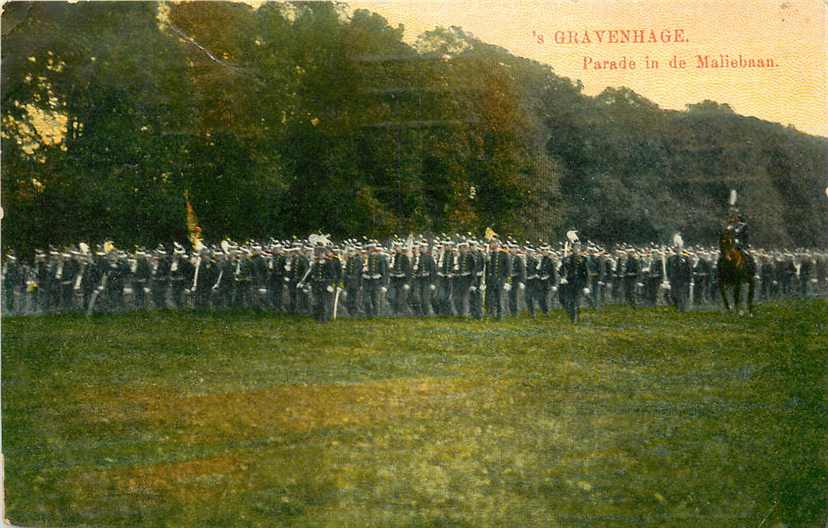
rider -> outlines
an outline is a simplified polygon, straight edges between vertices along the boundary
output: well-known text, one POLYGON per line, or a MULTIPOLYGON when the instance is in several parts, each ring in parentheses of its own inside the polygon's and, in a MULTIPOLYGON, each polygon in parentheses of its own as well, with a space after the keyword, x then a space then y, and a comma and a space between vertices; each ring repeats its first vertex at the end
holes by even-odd
POLYGON ((734 240, 736 247, 744 253, 748 254, 749 246, 749 232, 747 223, 744 215, 735 208, 731 210, 726 230, 732 231, 734 240))

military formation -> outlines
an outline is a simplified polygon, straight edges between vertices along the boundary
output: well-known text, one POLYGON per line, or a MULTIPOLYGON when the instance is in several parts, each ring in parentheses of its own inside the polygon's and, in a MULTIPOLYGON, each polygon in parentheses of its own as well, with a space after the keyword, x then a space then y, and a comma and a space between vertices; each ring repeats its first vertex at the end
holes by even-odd
MULTIPOLYGON (((574 239, 557 244, 520 242, 510 239, 453 236, 396 238, 386 241, 349 239, 335 243, 325 236, 316 235, 300 240, 236 243, 228 241, 194 250, 176 243, 124 251, 108 241, 92 248, 85 244, 36 252, 30 260, 7 251, 2 260, 2 305, 5 316, 75 312, 93 314, 141 310, 191 309, 201 311, 252 309, 277 313, 308 314, 321 321, 345 317, 414 316, 449 316, 498 319, 526 312, 533 316, 564 308, 573 322, 578 322, 581 305, 594 310, 611 303, 638 306, 672 305, 680 311, 719 304, 716 273, 718 249, 706 247, 620 245, 610 248, 574 239)), ((757 265, 756 301, 821 295, 828 292, 828 253, 803 249, 793 251, 752 248, 750 252, 757 265)))

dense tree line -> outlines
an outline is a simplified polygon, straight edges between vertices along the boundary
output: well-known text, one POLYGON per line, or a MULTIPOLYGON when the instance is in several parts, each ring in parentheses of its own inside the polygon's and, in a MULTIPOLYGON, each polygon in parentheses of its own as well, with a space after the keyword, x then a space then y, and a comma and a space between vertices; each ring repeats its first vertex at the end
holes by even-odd
POLYGON ((206 240, 287 237, 320 230, 339 236, 361 234, 376 237, 405 232, 481 231, 486 226, 527 238, 557 236, 573 224, 587 237, 604 242, 666 240, 674 230, 683 230, 686 240, 711 242, 717 235, 729 189, 736 188, 753 224, 756 243, 814 246, 828 243, 828 201, 824 195, 827 141, 782 126, 738 115, 727 106, 706 100, 681 112, 663 110, 627 88, 609 88, 597 97, 584 96, 581 84, 556 75, 551 67, 512 55, 457 28, 434 28, 411 45, 379 15, 334 3, 267 3, 256 9, 238 3, 14 3, 4 5, 2 55, 2 190, 4 246, 23 249, 110 237, 123 246, 185 238, 185 191, 199 216, 206 240))

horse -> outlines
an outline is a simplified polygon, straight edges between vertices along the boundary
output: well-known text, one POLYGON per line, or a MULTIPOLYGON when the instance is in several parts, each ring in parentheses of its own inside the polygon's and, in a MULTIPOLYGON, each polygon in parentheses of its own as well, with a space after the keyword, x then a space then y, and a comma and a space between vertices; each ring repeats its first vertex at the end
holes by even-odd
POLYGON ((756 264, 752 257, 736 245, 733 230, 725 229, 720 238, 720 254, 717 264, 717 273, 720 293, 725 310, 730 311, 731 307, 728 299, 727 290, 732 288, 734 300, 733 307, 738 309, 740 301, 742 284, 748 284, 748 292, 746 303, 749 315, 753 315, 753 303, 755 284, 756 264))

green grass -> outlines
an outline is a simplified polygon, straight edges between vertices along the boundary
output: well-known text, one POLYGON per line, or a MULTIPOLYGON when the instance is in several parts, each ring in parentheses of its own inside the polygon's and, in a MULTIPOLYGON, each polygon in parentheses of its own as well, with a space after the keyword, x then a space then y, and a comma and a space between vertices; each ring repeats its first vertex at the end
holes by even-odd
POLYGON ((149 313, 99 317, 35 317, 4 320, 2 339, 3 450, 6 457, 7 518, 22 526, 310 526, 775 527, 824 527, 828 484, 825 399, 828 302, 812 301, 761 306, 752 320, 714 312, 678 314, 669 309, 633 310, 621 307, 586 313, 582 324, 574 328, 559 311, 548 318, 477 322, 452 319, 345 320, 322 325, 306 319, 248 314, 149 313))

